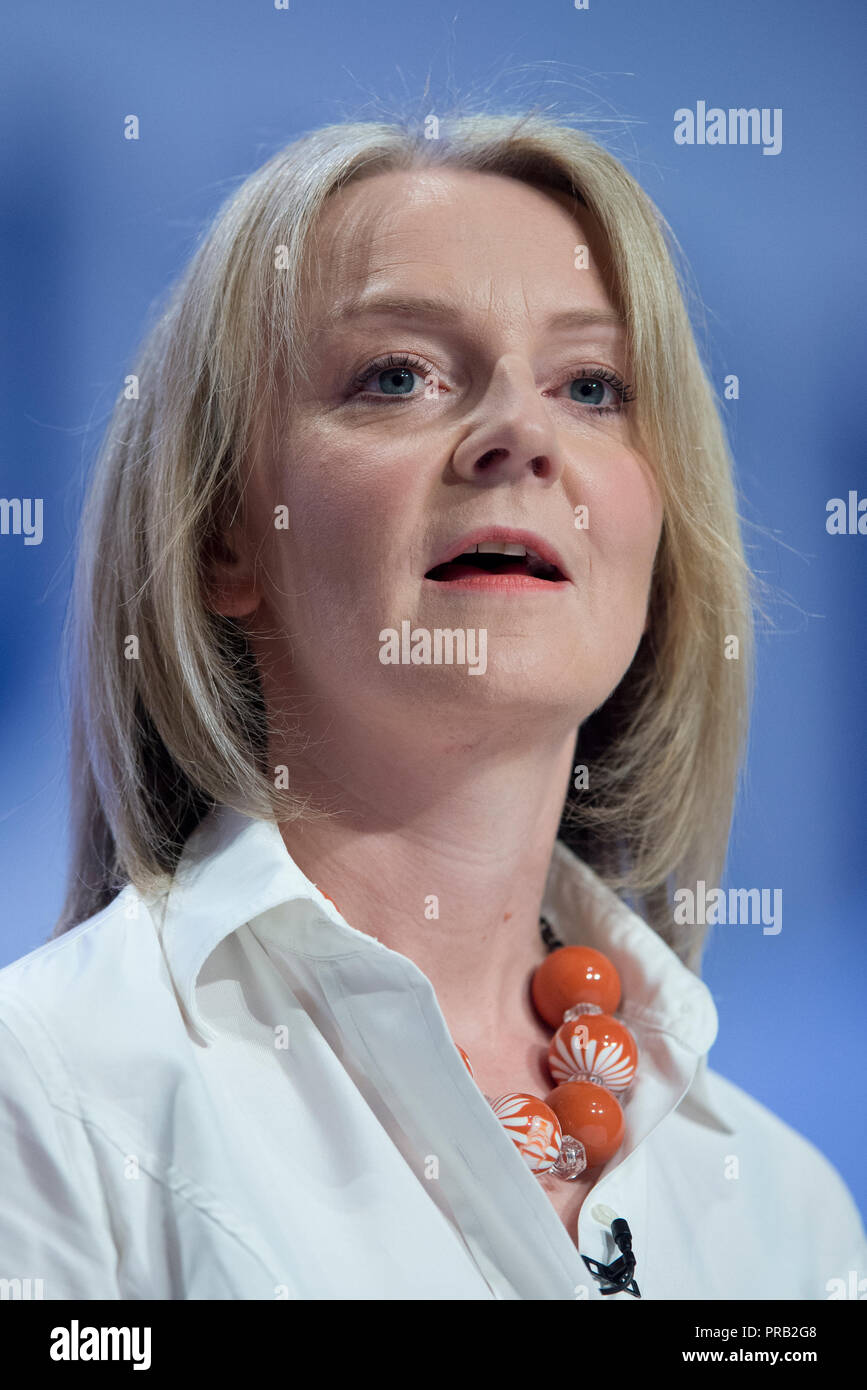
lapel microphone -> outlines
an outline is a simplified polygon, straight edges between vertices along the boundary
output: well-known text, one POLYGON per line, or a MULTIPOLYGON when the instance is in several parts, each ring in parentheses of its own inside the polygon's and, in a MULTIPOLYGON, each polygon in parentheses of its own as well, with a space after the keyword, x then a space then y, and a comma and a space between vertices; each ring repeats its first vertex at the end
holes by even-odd
POLYGON ((622 1254, 610 1264, 606 1265, 582 1255, 584 1262, 591 1274, 600 1285, 600 1293, 604 1296, 625 1291, 636 1297, 641 1297, 634 1275, 636 1263, 636 1257, 632 1249, 632 1239, 630 1229, 625 1219, 616 1217, 611 1225, 611 1234, 616 1246, 622 1254))

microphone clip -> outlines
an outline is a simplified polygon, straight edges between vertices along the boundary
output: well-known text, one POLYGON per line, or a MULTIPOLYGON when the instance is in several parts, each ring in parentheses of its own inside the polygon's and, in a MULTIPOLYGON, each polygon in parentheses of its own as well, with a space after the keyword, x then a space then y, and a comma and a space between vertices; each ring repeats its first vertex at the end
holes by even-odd
POLYGON ((584 1262, 591 1274, 600 1285, 600 1292, 603 1296, 625 1291, 636 1297, 642 1297, 633 1275, 636 1265, 636 1257, 632 1250, 632 1239, 628 1223, 622 1218, 615 1218, 611 1225, 611 1233, 617 1247, 622 1254, 608 1266, 583 1255, 584 1262))

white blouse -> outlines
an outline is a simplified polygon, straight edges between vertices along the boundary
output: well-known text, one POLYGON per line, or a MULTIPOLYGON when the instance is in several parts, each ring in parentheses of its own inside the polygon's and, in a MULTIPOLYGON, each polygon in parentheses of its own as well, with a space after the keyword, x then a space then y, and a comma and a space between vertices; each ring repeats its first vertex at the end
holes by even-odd
POLYGON ((605 1295, 582 1256, 606 1265, 618 1258, 610 1223, 621 1216, 631 1229, 637 1287, 643 1299, 830 1299, 867 1294, 867 1244, 857 1208, 841 1177, 816 1148, 747 1094, 705 1066, 719 1023, 710 992, 661 939, 559 841, 554 848, 542 911, 562 942, 594 945, 613 959, 624 987, 620 1015, 639 1043, 639 1072, 625 1103, 626 1137, 580 1208, 577 1250, 555 1210, 469 1074, 448 1032, 431 983, 411 960, 350 926, 291 859, 276 826, 219 807, 191 836, 169 893, 148 901, 129 885, 99 914, 0 971, 0 1294, 5 1297, 109 1299, 634 1299, 627 1290, 605 1295))

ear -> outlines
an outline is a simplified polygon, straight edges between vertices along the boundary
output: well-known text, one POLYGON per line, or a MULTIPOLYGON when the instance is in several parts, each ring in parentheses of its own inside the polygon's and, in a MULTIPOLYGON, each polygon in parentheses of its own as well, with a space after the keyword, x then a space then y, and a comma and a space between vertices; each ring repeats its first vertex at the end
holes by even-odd
POLYGON ((223 616, 239 618, 251 616, 257 609, 262 597, 241 529, 236 526, 223 535, 212 538, 204 551, 205 581, 205 603, 210 610, 223 616))

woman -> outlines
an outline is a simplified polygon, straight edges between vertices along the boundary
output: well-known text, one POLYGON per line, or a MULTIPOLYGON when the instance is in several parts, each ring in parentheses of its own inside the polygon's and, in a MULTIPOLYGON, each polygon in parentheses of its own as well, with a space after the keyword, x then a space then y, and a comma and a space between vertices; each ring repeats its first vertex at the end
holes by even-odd
POLYGON ((827 1160, 756 1101, 706 1068, 717 1012, 700 975, 702 929, 674 925, 673 890, 721 877, 745 727, 751 656, 749 585, 724 434, 695 347, 661 217, 619 163, 581 133, 534 116, 459 119, 426 140, 392 125, 336 125, 303 138, 266 163, 229 200, 152 334, 117 406, 85 511, 72 625, 74 852, 68 900, 52 941, 0 973, 5 1184, 0 1206, 1 1275, 43 1278, 45 1298, 826 1298, 852 1268, 865 1274, 864 1235, 851 1195, 827 1160), (556 943, 597 949, 617 971, 619 1017, 638 1045, 638 1074, 622 1095, 623 1131, 612 1155, 569 1176, 533 1169, 499 1100, 506 1095, 552 1098, 551 1023, 541 1016, 531 982, 556 943))

